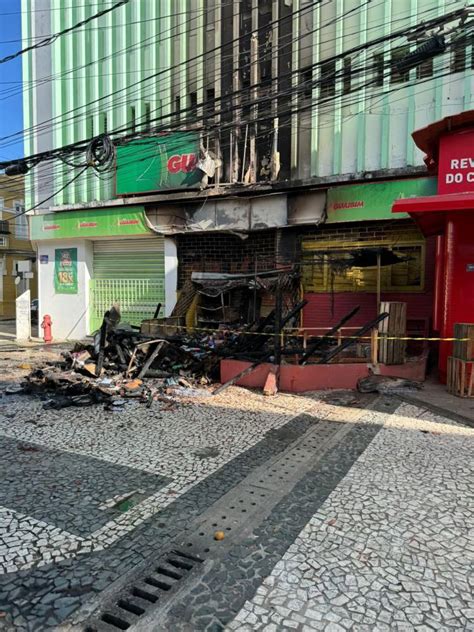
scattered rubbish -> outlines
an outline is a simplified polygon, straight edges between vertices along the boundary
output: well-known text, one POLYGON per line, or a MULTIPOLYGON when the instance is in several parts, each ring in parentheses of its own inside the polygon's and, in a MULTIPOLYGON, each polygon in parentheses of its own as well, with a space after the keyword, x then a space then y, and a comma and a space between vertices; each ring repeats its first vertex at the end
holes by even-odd
POLYGON ((272 396, 276 395, 278 391, 277 382, 277 375, 276 370, 270 370, 266 379, 263 390, 263 394, 266 396, 272 396))
POLYGON ((358 391, 362 393, 368 393, 377 392, 383 394, 394 394, 406 390, 423 389, 423 383, 404 378, 400 378, 391 376, 377 375, 373 374, 358 380, 357 387, 358 391))
POLYGON ((103 378, 97 381, 98 384, 105 387, 110 387, 114 386, 114 382, 113 382, 112 378, 103 378))
POLYGON ((214 534, 214 538, 216 541, 220 541, 224 540, 225 536, 225 533, 222 531, 216 531, 214 534))
POLYGON ((23 363, 19 365, 19 369, 23 370, 27 370, 31 371, 33 366, 27 363, 23 363))
POLYGON ((137 389, 141 387, 143 383, 142 380, 138 379, 134 379, 124 384, 124 388, 129 391, 137 389))
MULTIPOLYGON (((10 394, 24 392, 47 397, 44 408, 61 409, 66 407, 104 404, 107 410, 121 410, 129 398, 148 406, 168 410, 179 402, 185 405, 187 399, 194 401, 220 393, 265 363, 271 362, 278 366, 283 362, 307 363, 310 359, 319 364, 328 362, 344 350, 354 345, 354 338, 361 336, 387 316, 383 314, 362 327, 349 339, 335 340, 333 334, 357 313, 358 308, 354 309, 322 337, 306 337, 303 349, 298 329, 300 314, 308 301, 299 299, 299 274, 289 269, 279 269, 256 275, 250 274, 239 277, 204 272, 191 280, 192 287, 183 292, 171 316, 157 319, 162 305, 157 305, 154 319, 144 320, 141 327, 122 323, 118 305, 114 305, 104 313, 103 322, 90 343, 77 343, 71 350, 62 352, 60 361, 48 363, 31 371, 20 388, 14 385, 5 391, 10 394), (183 325, 186 312, 194 298, 219 299, 217 308, 202 304, 197 329, 188 329, 183 325), (214 390, 208 387, 219 380, 221 361, 225 359, 233 359, 250 363, 245 369, 214 390), (219 303, 222 296, 243 291, 248 300, 247 323, 235 304, 219 303), (256 290, 275 295, 275 308, 265 315, 260 315, 256 290)), ((263 392, 268 396, 276 395, 279 387, 279 368, 269 372, 263 392)))
POLYGON ((193 454, 200 459, 213 458, 214 458, 220 455, 220 450, 216 447, 205 447, 194 451, 194 453, 193 454))
MULTIPOLYGON (((92 376, 96 376, 97 366, 93 363, 87 363, 89 364, 84 364, 83 368, 85 372, 86 372, 92 376)), ((101 373, 101 375, 103 371, 102 369, 101 373)))
MULTIPOLYGON (((107 410, 119 410, 126 399, 133 398, 149 407, 158 401, 167 410, 180 400, 206 398, 214 393, 207 387, 219 378, 221 358, 252 360, 255 366, 273 357, 275 333, 297 318, 306 301, 300 301, 275 325, 275 310, 263 318, 257 318, 253 323, 219 326, 213 331, 188 331, 175 323, 168 334, 166 324, 154 329, 152 320, 142 329, 120 323, 120 312, 117 304, 105 312, 102 325, 95 335, 92 344, 77 343, 70 351, 62 351, 60 361, 50 363, 31 371, 23 385, 10 392, 23 392, 48 395, 45 408, 59 409, 71 406, 83 406, 104 402, 107 410), (153 331, 155 337, 142 331, 153 331)), ((272 389, 272 393, 277 391, 276 375, 272 389)), ((229 382, 220 389, 227 388, 229 382)))
MULTIPOLYGON (((204 397, 210 394, 206 387, 218 372, 220 359, 215 352, 202 344, 202 336, 186 333, 179 335, 175 333, 167 338, 154 339, 127 325, 120 325, 120 315, 118 307, 114 306, 104 314, 103 324, 94 337, 93 344, 76 344, 72 350, 63 352, 59 361, 49 363, 32 371, 27 377, 22 387, 10 387, 6 392, 10 393, 25 392, 33 394, 46 394, 48 398, 44 405, 45 408, 60 409, 72 406, 85 406, 104 402, 107 410, 120 410, 128 399, 136 399, 150 407, 158 401, 169 407, 176 399, 204 397)), ((217 332, 216 337, 223 340, 226 336, 226 332, 217 332)))
POLYGON ((37 452, 41 449, 38 447, 33 445, 23 444, 19 444, 17 449, 23 452, 37 452))
POLYGON ((22 393, 24 389, 23 388, 22 386, 17 386, 13 385, 6 388, 5 391, 6 394, 11 395, 22 393))

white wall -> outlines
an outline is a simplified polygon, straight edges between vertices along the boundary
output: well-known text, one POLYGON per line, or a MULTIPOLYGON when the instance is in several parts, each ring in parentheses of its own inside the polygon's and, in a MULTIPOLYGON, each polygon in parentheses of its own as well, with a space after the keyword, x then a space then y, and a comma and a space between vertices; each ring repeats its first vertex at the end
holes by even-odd
POLYGON ((176 303, 177 297, 178 268, 177 247, 174 239, 170 238, 164 238, 165 264, 165 316, 169 316, 171 313, 176 303))
MULTIPOLYGON (((93 253, 92 241, 84 240, 58 240, 49 242, 38 242, 38 287, 39 309, 39 325, 40 325, 45 314, 50 314, 52 321, 52 334, 54 340, 81 339, 87 335, 89 326, 89 282, 92 276, 93 253), (73 247, 77 247, 78 289, 78 294, 55 294, 54 282, 55 249, 73 247), (48 264, 41 263, 41 255, 48 255, 48 264)), ((41 338, 43 333, 39 326, 39 335, 41 338)))

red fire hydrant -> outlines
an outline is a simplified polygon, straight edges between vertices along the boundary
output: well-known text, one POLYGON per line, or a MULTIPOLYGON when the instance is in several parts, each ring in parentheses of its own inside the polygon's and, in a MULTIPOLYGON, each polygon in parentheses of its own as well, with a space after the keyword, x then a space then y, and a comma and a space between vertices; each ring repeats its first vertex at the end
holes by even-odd
POLYGON ((43 338, 46 343, 50 343, 52 340, 52 334, 51 330, 52 326, 51 316, 47 314, 48 315, 44 315, 41 325, 44 331, 43 338))

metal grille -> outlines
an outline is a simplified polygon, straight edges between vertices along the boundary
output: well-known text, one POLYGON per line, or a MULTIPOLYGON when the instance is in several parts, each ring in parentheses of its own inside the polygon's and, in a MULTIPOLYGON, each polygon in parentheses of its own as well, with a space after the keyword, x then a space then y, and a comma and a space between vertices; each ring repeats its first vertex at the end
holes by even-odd
MULTIPOLYGON (((91 618, 89 624, 84 628, 84 632, 103 632, 117 630, 126 630, 133 626, 155 604, 163 602, 179 588, 179 584, 189 576, 191 571, 200 565, 205 559, 177 550, 172 550, 155 563, 152 567, 143 571, 120 593, 119 598, 109 603, 103 612, 91 618)), ((144 629, 148 629, 149 621, 142 623, 144 629)))
POLYGON ((148 318, 152 318, 158 302, 165 303, 165 285, 164 278, 155 280, 143 279, 94 279, 90 281, 90 300, 91 332, 97 330, 101 325, 104 312, 117 302, 120 306, 121 316, 121 321, 136 325, 140 325, 141 321, 148 318))

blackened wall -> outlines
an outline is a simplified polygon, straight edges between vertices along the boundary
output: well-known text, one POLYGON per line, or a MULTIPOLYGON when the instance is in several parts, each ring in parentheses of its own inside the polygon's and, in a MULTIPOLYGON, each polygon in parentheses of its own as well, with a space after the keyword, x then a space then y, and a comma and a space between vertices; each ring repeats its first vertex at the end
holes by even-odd
POLYGON ((181 288, 186 279, 190 278, 192 272, 212 272, 233 273, 261 271, 275 269, 277 260, 276 252, 277 242, 277 230, 251 232, 245 240, 234 234, 216 233, 178 235, 177 240, 178 262, 178 284, 181 288))

